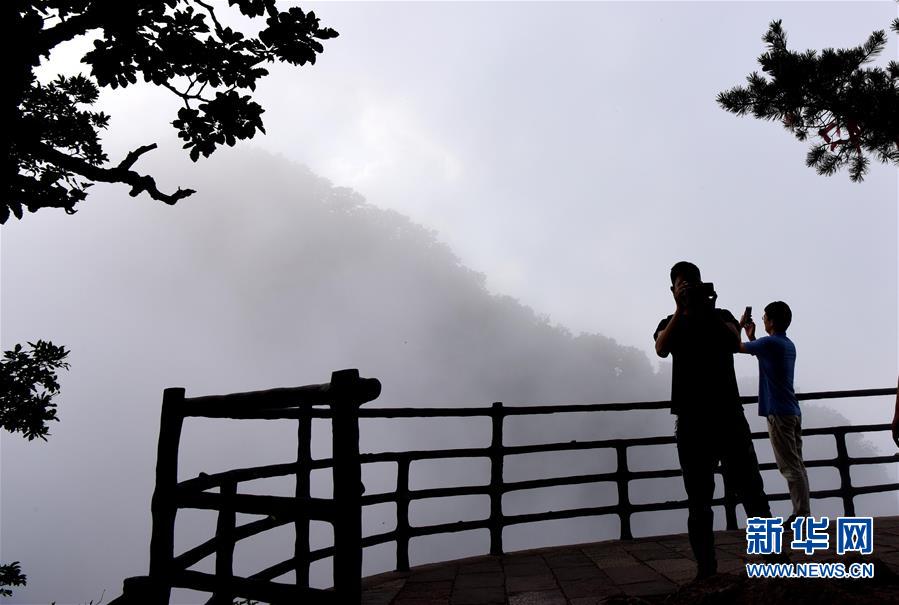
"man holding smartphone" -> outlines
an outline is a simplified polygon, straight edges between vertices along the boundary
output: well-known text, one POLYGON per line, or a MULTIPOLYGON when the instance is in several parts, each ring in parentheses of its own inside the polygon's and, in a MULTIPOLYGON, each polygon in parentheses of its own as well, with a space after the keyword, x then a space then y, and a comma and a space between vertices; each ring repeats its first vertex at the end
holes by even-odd
POLYGON ((767 419, 768 431, 778 469, 787 482, 794 511, 785 524, 790 525, 797 516, 803 517, 810 516, 810 498, 808 477, 802 457, 801 412, 793 387, 796 350, 794 343, 787 337, 786 331, 791 323, 792 315, 790 307, 783 301, 774 301, 765 307, 765 312, 762 319, 767 336, 756 339, 755 334, 756 327, 750 316, 749 307, 740 321, 749 340, 740 344, 740 352, 757 356, 759 366, 759 393, 758 414, 767 419))
POLYGON ((656 352, 661 357, 673 356, 671 412, 677 416, 675 429, 678 455, 688 502, 688 536, 698 567, 697 579, 717 572, 714 543, 712 501, 715 487, 714 474, 719 462, 749 517, 770 517, 770 511, 748 425, 742 409, 734 370, 733 355, 740 346, 739 323, 729 311, 715 308, 717 296, 711 284, 702 282, 699 269, 692 263, 681 261, 672 266, 670 275, 676 308, 674 313, 661 321, 654 334, 656 352))

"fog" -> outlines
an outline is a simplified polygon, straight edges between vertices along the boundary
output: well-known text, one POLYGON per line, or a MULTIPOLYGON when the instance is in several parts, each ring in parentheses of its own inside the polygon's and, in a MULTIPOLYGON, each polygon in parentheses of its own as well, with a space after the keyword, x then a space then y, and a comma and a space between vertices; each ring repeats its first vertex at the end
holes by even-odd
MULTIPOLYGON (((719 304, 734 311, 783 298, 793 307, 799 391, 893 386, 897 368, 896 168, 876 166, 861 186, 842 174, 824 179, 802 165, 806 149, 775 124, 737 118, 715 107, 714 96, 754 70, 768 20, 782 16, 794 47, 848 46, 887 26, 896 9, 885 3, 836 3, 362 4, 308 5, 341 33, 312 69, 276 69, 260 92, 269 135, 192 165, 166 125, 176 105, 163 94, 139 87, 101 100, 114 119, 107 138, 110 156, 153 139, 161 147, 139 163, 165 187, 188 186, 200 192, 172 207, 127 195, 122 187, 98 185, 74 217, 47 210, 2 227, 2 347, 42 337, 71 348, 71 371, 62 376, 59 419, 47 444, 2 435, 2 561, 20 560, 30 583, 8 603, 82 602, 119 593, 123 577, 146 573, 155 446, 162 389, 182 385, 190 396, 325 382, 333 370, 354 367, 384 383, 377 405, 469 405, 641 401, 668 397, 670 366, 654 357, 651 335, 659 319, 672 311, 667 269, 678 259, 694 260, 720 292, 719 304), (546 20, 561 28, 546 49, 546 20)), ((182 438, 181 476, 294 458, 293 424, 190 420, 182 438)), ((671 434, 674 421, 668 413, 610 413, 507 420, 506 444, 671 434)), ((363 421, 363 451, 487 445, 490 437, 487 421, 363 421)), ((507 550, 617 536, 617 519, 594 518, 507 529, 507 550)), ((611 470, 614 460, 600 452, 510 458, 505 480, 611 470)), ((506 496, 507 514, 613 503, 613 490, 587 485, 506 496)), ((889 421, 889 398, 804 405, 805 426, 889 421)), ((482 461, 413 464, 412 487, 484 483, 488 470, 482 461)), ((486 552, 485 533, 413 540, 412 564, 486 552)), ((451 502, 423 501, 412 506, 413 525, 485 517, 487 502, 473 497, 451 502)), ((289 555, 293 535, 288 529, 237 551, 236 570, 254 571, 289 555)), ((185 548, 211 535, 215 518, 189 512, 179 517, 177 547, 185 548)), ((685 531, 685 511, 638 516, 641 535, 685 531)), ((679 479, 634 483, 631 500, 641 502, 682 493, 679 479)), ((673 447, 635 450, 633 469, 673 468, 673 447)), ((859 513, 898 514, 895 495, 858 497, 859 513)), ((391 490, 395 468, 374 464, 364 475, 367 491, 391 490)), ((395 521, 391 506, 366 513, 366 533, 386 531, 395 521)), ((392 549, 366 551, 366 574, 393 568, 392 549)), ((743 394, 755 392, 755 361, 741 358, 737 365, 743 394)), ((850 453, 895 451, 881 435, 852 443, 850 453)), ((859 484, 895 478, 896 469, 852 469, 859 484)), ((806 458, 833 457, 832 439, 808 439, 806 458)), ((813 490, 838 486, 835 470, 809 471, 813 490)), ((315 455, 329 452, 329 426, 315 423, 315 455)), ((289 492, 288 482, 258 483, 257 493, 289 492)), ((780 493, 786 486, 776 473, 766 473, 766 488, 780 493)), ((814 501, 815 514, 837 514, 838 504, 814 501)), ((327 495, 328 477, 315 476, 315 489, 327 495)), ((316 566, 314 580, 326 586, 327 568, 316 566)), ((760 460, 773 460, 769 446, 758 442, 760 460)), ((315 528, 317 546, 329 540, 326 528, 315 528)), ((746 412, 757 431, 762 427, 751 406, 746 412)))

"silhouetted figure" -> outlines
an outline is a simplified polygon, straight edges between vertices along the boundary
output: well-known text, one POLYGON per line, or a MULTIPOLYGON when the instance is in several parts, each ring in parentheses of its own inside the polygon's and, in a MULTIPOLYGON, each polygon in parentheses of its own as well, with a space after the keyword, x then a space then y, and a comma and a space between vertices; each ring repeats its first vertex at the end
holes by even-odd
POLYGON ((748 425, 740 402, 732 358, 740 344, 738 322, 729 311, 715 308, 716 295, 711 283, 702 283, 699 268, 683 260, 673 266, 670 274, 676 307, 675 313, 660 321, 654 335, 657 353, 661 358, 673 354, 672 389, 672 413, 676 415, 676 435, 678 455, 688 500, 688 531, 690 543, 698 564, 697 579, 717 573, 714 545, 712 501, 714 492, 714 473, 719 460, 748 516, 771 517, 748 425))
POLYGON ((745 313, 740 322, 744 328, 749 341, 740 344, 740 352, 755 355, 759 364, 759 392, 758 414, 767 419, 768 432, 778 469, 787 481, 793 509, 788 525, 798 516, 810 516, 810 492, 808 477, 802 456, 801 411, 793 386, 796 351, 794 343, 785 334, 792 320, 792 313, 788 305, 781 301, 774 301, 764 308, 763 323, 767 336, 755 339, 755 322, 745 313))

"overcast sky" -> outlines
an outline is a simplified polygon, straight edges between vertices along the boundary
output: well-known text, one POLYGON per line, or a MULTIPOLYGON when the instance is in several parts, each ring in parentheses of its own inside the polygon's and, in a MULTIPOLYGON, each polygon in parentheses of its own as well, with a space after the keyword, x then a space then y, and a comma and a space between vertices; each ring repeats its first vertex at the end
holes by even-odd
MULTIPOLYGON (((760 39, 772 18, 782 18, 793 49, 860 44, 875 29, 885 29, 897 11, 893 2, 809 3, 640 3, 330 4, 317 7, 317 15, 342 32, 308 74, 279 68, 263 89, 268 123, 297 123, 296 128, 275 128, 260 144, 297 159, 338 184, 353 187, 376 205, 394 208, 437 230, 467 265, 486 274, 490 289, 515 296, 573 331, 598 331, 651 353, 656 320, 672 311, 667 271, 675 260, 692 259, 717 286, 720 304, 736 312, 752 304, 759 318, 766 303, 779 298, 792 305, 795 320, 791 333, 799 349, 798 382, 805 391, 892 385, 897 365, 896 169, 877 165, 862 185, 851 184, 845 174, 824 179, 803 165, 807 146, 792 139, 779 124, 737 117, 717 108, 716 93, 743 82, 764 48, 760 39)), ((896 37, 892 36, 884 60, 896 55, 896 37)))
MULTIPOLYGON (((695 261, 719 292, 719 304, 737 313, 750 304, 758 321, 767 302, 785 299, 795 312, 790 335, 798 346, 797 388, 806 391, 894 386, 897 369, 897 180, 896 168, 874 165, 863 184, 852 184, 844 171, 828 179, 803 166, 807 145, 793 139, 780 125, 728 114, 714 103, 718 92, 743 83, 765 48, 761 39, 771 19, 782 18, 791 49, 854 46, 897 16, 895 2, 871 2, 380 3, 302 3, 342 35, 329 41, 314 68, 274 67, 257 92, 268 133, 246 144, 305 165, 338 187, 350 187, 376 207, 395 210, 437 233, 464 265, 484 275, 490 292, 511 296, 574 333, 599 333, 642 351, 656 365, 651 336, 659 320, 673 310, 667 271, 678 259, 695 261)), ((147 325, 145 331, 181 329, 172 303, 153 281, 188 258, 197 265, 177 266, 186 289, 194 272, 209 283, 209 317, 221 311, 212 303, 223 284, 204 274, 203 253, 189 248, 203 233, 173 230, 160 202, 127 198, 125 188, 97 188, 107 205, 92 215, 89 198, 76 218, 46 210, 3 226, 3 275, 3 296, 3 347, 38 336, 81 345, 60 422, 47 446, 3 439, 6 478, 10 453, 49 472, 46 484, 29 493, 21 476, 16 499, 4 479, 4 532, 16 534, 16 558, 36 536, 49 541, 78 517, 61 517, 41 530, 52 509, 60 474, 74 493, 90 484, 73 461, 90 468, 109 461, 103 449, 82 450, 84 434, 101 439, 152 467, 160 388, 185 383, 194 394, 304 383, 328 377, 324 370, 342 366, 340 352, 325 352, 322 366, 290 373, 291 360, 278 369, 230 366, 226 377, 212 371, 238 339, 239 327, 221 335, 201 366, 186 350, 175 350, 158 365, 147 351, 84 349, 87 330, 101 343, 139 320, 117 308, 114 284, 141 280, 158 297, 146 303, 146 313, 171 314, 173 326, 147 325), (98 428, 91 399, 113 402, 132 389, 145 408, 102 408, 111 430, 138 420, 153 428, 142 436, 98 428), (122 256, 113 271, 58 267, 61 259, 77 259, 78 246, 88 246, 91 258, 122 256), (48 292, 48 275, 60 280, 56 301, 31 300, 30 292, 48 292), (93 315, 59 316, 59 308, 85 310, 97 302, 93 315), (108 205, 117 190, 122 210, 108 205), (145 219, 147 239, 135 239, 145 219), (117 381, 101 386, 105 371, 117 381)), ((104 141, 113 160, 138 145, 158 141, 161 147, 138 164, 165 169, 180 151, 170 123, 179 104, 166 92, 139 86, 101 96, 102 107, 114 117, 104 141)), ((144 556, 151 476, 135 487, 139 497, 87 523, 103 549, 115 543, 109 527, 137 528, 122 537, 144 556)), ((78 584, 77 600, 95 599, 94 586, 118 595, 119 569, 113 578, 96 569, 69 584, 28 590, 35 602, 68 602, 59 590, 78 584)), ((855 422, 887 422, 891 415, 888 398, 834 406, 855 422)), ((155 172, 161 188, 192 185, 189 171, 155 172)), ((53 61, 62 70, 75 67, 86 42, 78 40, 53 61)), ((42 554, 48 570, 64 569, 69 547, 42 554)), ((201 224, 199 196, 179 203, 193 225, 201 224)), ((216 215, 209 225, 238 240, 242 235, 216 215)), ((738 359, 738 374, 753 380, 756 362, 738 359)), ((881 63, 897 55, 896 36, 891 34, 881 63)), ((142 573, 143 561, 122 566, 129 573, 142 573)), ((126 496, 103 493, 107 508, 126 496)))
MULTIPOLYGON (((761 39, 772 19, 782 18, 792 50, 860 45, 874 29, 886 29, 897 11, 894 1, 871 2, 691 2, 309 3, 323 23, 339 31, 313 68, 274 67, 258 89, 268 134, 249 143, 301 162, 339 186, 351 187, 376 206, 395 209, 439 233, 468 267, 485 274, 491 291, 514 296, 572 332, 599 332, 652 354, 652 334, 658 319, 672 311, 667 272, 675 260, 692 260, 717 287, 720 305, 738 313, 751 304, 758 318, 768 301, 785 299, 795 311, 791 334, 801 351, 796 380, 804 391, 889 386, 897 366, 897 181, 895 168, 874 164, 863 185, 851 183, 845 173, 823 178, 803 164, 808 145, 794 140, 780 124, 736 117, 717 107, 716 93, 744 82, 765 47, 761 39)), ((145 140, 178 145, 167 123, 179 105, 169 93, 140 86, 102 97, 113 121, 106 139, 113 158, 145 140)), ((890 36, 880 64, 897 55, 896 36, 890 36)), ((752 373, 755 362, 742 359, 739 372, 752 373)))
MULTIPOLYGON (((845 174, 824 179, 803 165, 807 146, 791 138, 779 124, 736 117, 716 107, 716 93, 743 82, 764 48, 760 38, 773 18, 783 18, 792 49, 861 44, 873 30, 886 28, 897 11, 893 2, 809 3, 634 3, 475 3, 327 4, 315 7, 322 20, 340 31, 313 70, 276 69, 261 91, 271 135, 255 143, 300 161, 337 184, 352 187, 373 204, 393 208, 438 231, 467 265, 486 274, 490 289, 512 295, 574 331, 597 331, 652 353, 651 335, 657 319, 672 310, 666 274, 674 260, 692 259, 717 286, 721 304, 737 313, 747 304, 760 311, 770 300, 783 299, 794 308, 793 336, 801 353, 797 379, 804 390, 891 386, 896 369, 896 168, 875 166, 863 185, 851 184, 845 174)), ((892 36, 882 62, 896 55, 896 38, 892 36)))

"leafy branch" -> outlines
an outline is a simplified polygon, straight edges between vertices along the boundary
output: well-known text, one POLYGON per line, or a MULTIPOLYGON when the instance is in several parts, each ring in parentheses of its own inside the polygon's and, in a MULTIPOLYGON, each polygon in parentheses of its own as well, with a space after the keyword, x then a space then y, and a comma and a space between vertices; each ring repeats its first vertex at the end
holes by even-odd
POLYGON ((65 360, 69 353, 64 347, 55 346, 50 342, 39 340, 35 343, 28 343, 30 350, 25 350, 21 344, 16 344, 13 350, 4 352, 0 365, 0 428, 13 433, 20 432, 30 441, 37 437, 46 441, 46 437, 49 433, 48 422, 58 420, 56 413, 56 405, 51 399, 59 393, 60 387, 57 377, 57 370, 69 370, 69 365, 65 360))
POLYGON ((0 597, 8 597, 12 595, 12 591, 8 587, 26 586, 27 576, 21 572, 20 562, 16 561, 9 564, 0 565, 0 597))
MULTIPOLYGON (((723 109, 740 116, 750 113, 757 119, 777 120, 800 141, 814 140, 806 157, 806 164, 822 175, 832 175, 843 167, 848 167, 850 179, 860 183, 868 171, 871 157, 883 163, 899 165, 899 63, 891 60, 886 67, 865 67, 886 47, 886 34, 883 30, 874 31, 864 43, 854 48, 798 52, 787 49, 787 38, 780 19, 772 22, 763 38, 768 50, 757 59, 765 75, 754 72, 747 77, 747 87, 736 87, 718 94, 717 101, 723 109)), ((891 23, 892 32, 899 33, 899 18, 891 23)))
POLYGON ((19 50, 9 56, 11 103, 5 107, 9 123, 4 171, 8 176, 0 209, 0 225, 13 215, 21 219, 24 212, 52 206, 73 214, 94 181, 129 184, 132 197, 145 192, 152 198, 172 205, 195 191, 181 188, 170 194, 159 191, 153 178, 131 169, 136 158, 156 146, 147 144, 129 153, 119 164, 109 167, 98 133, 109 125, 108 115, 89 109, 98 100, 100 87, 123 88, 142 81, 167 89, 184 102, 173 123, 193 162, 210 155, 221 145, 231 145, 265 132, 261 116, 265 110, 251 98, 259 80, 270 72, 261 65, 278 61, 298 66, 313 64, 324 49, 321 41, 338 36, 332 28, 322 27, 314 12, 305 12, 295 5, 281 12, 273 0, 228 0, 228 5, 248 17, 264 19, 264 27, 253 37, 224 26, 216 13, 223 7, 200 0, 75 0, 63 3, 53 0, 43 0, 22 4, 14 13, 12 29, 18 33, 19 50), (90 68, 90 76, 59 77, 46 86, 35 79, 34 70, 58 44, 97 30, 103 33, 81 60, 90 68))

